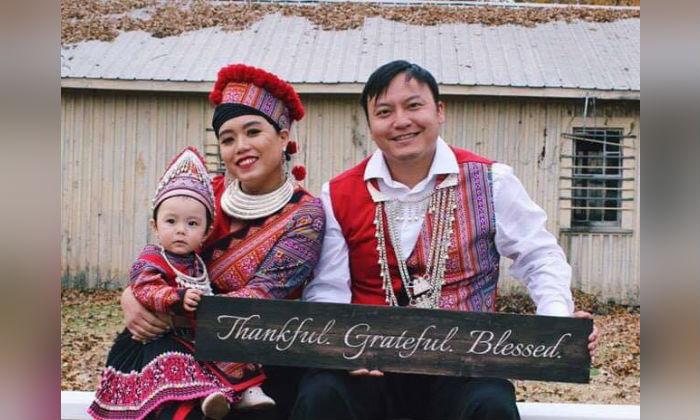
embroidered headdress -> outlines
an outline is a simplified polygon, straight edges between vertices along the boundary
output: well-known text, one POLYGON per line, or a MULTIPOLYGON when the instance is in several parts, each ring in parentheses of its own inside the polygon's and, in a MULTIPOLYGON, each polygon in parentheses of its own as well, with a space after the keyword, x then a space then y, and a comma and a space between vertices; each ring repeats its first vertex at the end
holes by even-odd
MULTIPOLYGON (((219 69, 216 82, 209 96, 210 101, 216 107, 211 124, 218 139, 221 126, 228 120, 244 115, 257 115, 263 117, 279 131, 285 129, 290 130, 293 121, 299 121, 304 115, 304 109, 298 94, 290 84, 282 80, 273 74, 258 68, 241 64, 232 64, 219 69)), ((305 168, 299 165, 292 169, 292 173, 298 181, 305 177, 305 168)), ((285 152, 287 160, 298 150, 295 141, 290 141, 285 152)))
POLYGON ((152 203, 152 210, 154 210, 164 201, 168 198, 176 196, 187 196, 195 199, 199 201, 204 205, 213 220, 214 214, 214 195, 211 183, 211 179, 207 171, 205 161, 196 148, 192 147, 187 147, 175 157, 169 165, 161 179, 157 187, 152 203))

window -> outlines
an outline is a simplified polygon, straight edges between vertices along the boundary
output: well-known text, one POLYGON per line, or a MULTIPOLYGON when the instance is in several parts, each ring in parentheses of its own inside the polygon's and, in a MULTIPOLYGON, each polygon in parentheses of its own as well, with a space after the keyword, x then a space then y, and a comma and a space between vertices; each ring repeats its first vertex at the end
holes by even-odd
POLYGON ((620 228, 622 220, 623 202, 634 200, 631 190, 625 187, 625 181, 634 181, 630 168, 623 163, 627 158, 622 151, 626 148, 623 141, 625 137, 622 128, 590 128, 574 127, 573 133, 562 135, 573 141, 570 158, 570 180, 569 193, 561 198, 570 202, 570 225, 572 229, 620 228))

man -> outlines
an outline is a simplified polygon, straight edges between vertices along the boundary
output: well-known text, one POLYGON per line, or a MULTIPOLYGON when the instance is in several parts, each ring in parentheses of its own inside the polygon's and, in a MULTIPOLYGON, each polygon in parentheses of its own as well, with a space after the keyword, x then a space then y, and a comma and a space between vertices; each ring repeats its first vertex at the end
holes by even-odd
MULTIPOLYGON (((372 156, 324 185, 321 196, 327 220, 323 249, 314 280, 305 287, 303 299, 309 301, 410 306, 469 311, 494 312, 500 255, 513 259, 512 274, 524 282, 541 315, 592 317, 583 311, 574 314, 570 286, 571 269, 555 239, 545 228, 546 214, 529 197, 511 168, 461 149, 450 148, 438 134, 445 119, 445 105, 439 98, 437 82, 427 70, 405 61, 394 61, 378 68, 369 78, 361 97, 371 136, 379 148, 372 156)), ((324 370, 310 370, 303 376, 292 417, 299 419, 449 418, 470 419, 518 419, 514 388, 507 380, 496 378, 461 378, 389 373, 362 369, 350 373, 324 370)), ((595 328, 589 339, 592 354, 597 344, 597 332, 595 328)))

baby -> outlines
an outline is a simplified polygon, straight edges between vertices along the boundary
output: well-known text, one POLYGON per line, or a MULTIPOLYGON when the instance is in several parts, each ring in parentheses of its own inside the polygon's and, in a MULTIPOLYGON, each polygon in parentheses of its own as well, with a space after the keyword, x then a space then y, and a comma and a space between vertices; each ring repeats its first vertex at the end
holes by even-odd
POLYGON ((194 360, 194 313, 203 295, 212 295, 212 289, 205 264, 197 253, 212 225, 214 212, 214 196, 204 160, 195 148, 186 148, 172 162, 161 179, 153 199, 153 218, 149 221, 159 245, 147 245, 132 266, 130 272, 130 285, 137 300, 151 311, 170 314, 173 321, 173 329, 156 340, 144 343, 134 340, 127 328, 117 337, 108 357, 94 401, 89 409, 91 415, 98 419, 143 418, 154 412, 165 414, 170 410, 178 411, 181 407, 199 400, 204 416, 219 420, 228 414, 232 402, 237 409, 257 409, 271 406, 276 403, 257 386, 244 389, 212 363, 194 360))

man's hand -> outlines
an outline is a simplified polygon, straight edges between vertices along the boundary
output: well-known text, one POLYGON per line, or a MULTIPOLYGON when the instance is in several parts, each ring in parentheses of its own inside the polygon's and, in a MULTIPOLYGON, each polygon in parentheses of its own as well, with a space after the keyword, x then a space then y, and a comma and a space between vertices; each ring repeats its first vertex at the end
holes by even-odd
MULTIPOLYGON (((599 331, 595 324, 595 321, 594 321, 592 333, 588 337, 589 342, 588 347, 591 358, 594 356, 596 349, 598 345, 599 337, 599 331)), ((593 321, 593 316, 589 313, 585 311, 576 311, 573 315, 574 317, 579 318, 592 319, 593 321)))
POLYGON ((144 342, 152 340, 160 336, 168 330, 170 324, 169 316, 164 314, 155 314, 149 311, 136 300, 130 287, 127 287, 122 294, 120 302, 124 315, 127 328, 132 334, 134 339, 140 341, 144 342))
POLYGON ((348 373, 352 376, 365 376, 380 377, 384 375, 382 371, 374 369, 370 370, 363 368, 364 369, 359 369, 351 371, 348 373))

